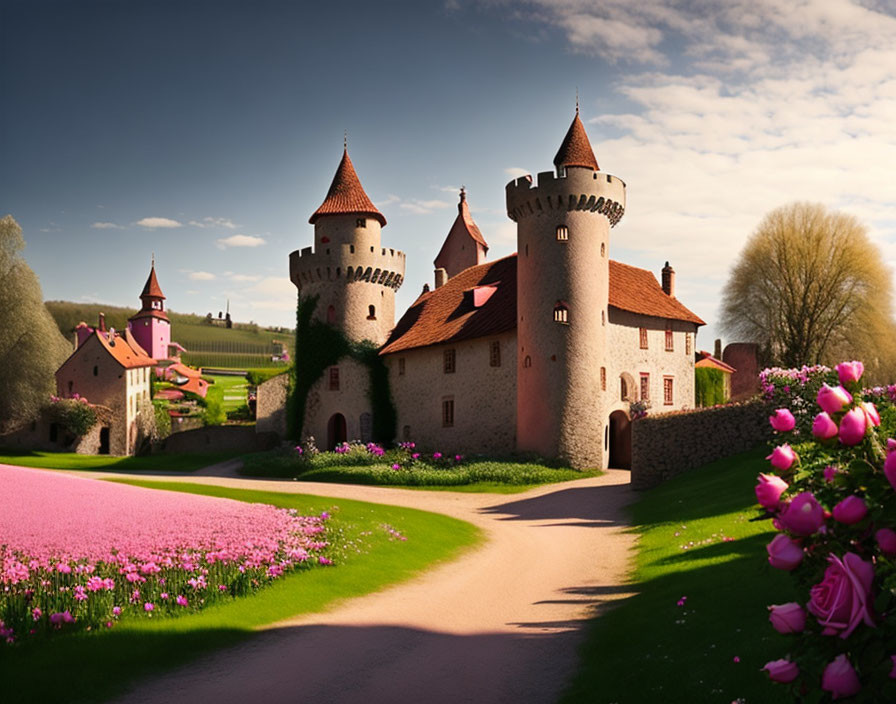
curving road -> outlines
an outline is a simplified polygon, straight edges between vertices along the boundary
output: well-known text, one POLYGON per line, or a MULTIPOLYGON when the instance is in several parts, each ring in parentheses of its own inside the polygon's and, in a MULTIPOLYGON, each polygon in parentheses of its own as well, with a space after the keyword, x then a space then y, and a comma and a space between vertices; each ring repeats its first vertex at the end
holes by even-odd
MULTIPOLYGON (((626 531, 625 504, 632 499, 628 472, 612 470, 602 477, 548 486, 513 495, 447 493, 301 482, 264 482, 264 489, 362 500, 437 511, 478 525, 487 535, 483 545, 406 583, 339 604, 333 610, 273 624, 242 645, 207 656, 165 676, 141 683, 118 701, 130 704, 179 701, 227 703, 246 702, 298 702, 362 704, 419 702, 430 703, 554 702, 577 667, 577 650, 587 618, 610 601, 626 595, 625 578, 634 536, 626 531)), ((257 480, 192 475, 183 480, 245 488, 260 488, 257 480)))

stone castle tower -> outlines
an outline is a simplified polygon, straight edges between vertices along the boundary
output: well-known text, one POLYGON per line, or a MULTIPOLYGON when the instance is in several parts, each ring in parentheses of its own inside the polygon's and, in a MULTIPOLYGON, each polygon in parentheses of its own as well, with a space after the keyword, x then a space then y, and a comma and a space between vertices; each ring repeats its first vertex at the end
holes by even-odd
POLYGON ((156 276, 153 259, 150 273, 140 296, 142 309, 129 319, 127 325, 135 340, 150 357, 159 360, 167 358, 171 339, 171 325, 164 307, 165 297, 162 292, 156 276))
POLYGON ((575 467, 604 467, 605 429, 602 423, 612 390, 602 390, 601 379, 607 356, 609 253, 609 229, 623 217, 626 184, 620 179, 600 171, 578 110, 555 158, 556 172, 539 172, 536 186, 531 175, 515 179, 506 186, 507 215, 517 223, 518 262, 517 267, 517 449, 564 459, 575 467))
POLYGON ((381 228, 386 225, 386 220, 364 191, 346 149, 323 202, 308 220, 314 226, 314 246, 290 253, 290 277, 302 296, 319 295, 315 317, 337 327, 352 341, 370 340, 381 346, 394 325, 395 311, 394 296, 403 281, 405 266, 405 253, 381 246, 381 228))

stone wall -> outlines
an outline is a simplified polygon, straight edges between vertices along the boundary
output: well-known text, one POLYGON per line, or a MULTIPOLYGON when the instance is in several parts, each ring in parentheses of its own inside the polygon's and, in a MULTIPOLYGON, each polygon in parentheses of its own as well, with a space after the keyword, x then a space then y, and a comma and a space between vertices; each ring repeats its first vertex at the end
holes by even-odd
POLYGON ((758 345, 754 343, 733 343, 726 346, 721 360, 736 369, 731 378, 731 400, 745 400, 759 393, 759 375, 760 369, 758 359, 758 345))
POLYGON ((289 374, 283 373, 264 382, 257 387, 256 416, 256 433, 274 433, 282 439, 286 437, 288 431, 286 410, 289 374))
POLYGON ((208 426, 192 430, 175 433, 164 440, 163 451, 167 453, 240 452, 253 452, 257 450, 270 449, 269 438, 265 435, 256 436, 255 426, 208 426))
POLYGON ((771 436, 767 409, 760 400, 664 415, 650 415, 632 423, 632 459, 631 484, 634 489, 648 489, 689 470, 715 460, 749 450, 769 440, 771 436))

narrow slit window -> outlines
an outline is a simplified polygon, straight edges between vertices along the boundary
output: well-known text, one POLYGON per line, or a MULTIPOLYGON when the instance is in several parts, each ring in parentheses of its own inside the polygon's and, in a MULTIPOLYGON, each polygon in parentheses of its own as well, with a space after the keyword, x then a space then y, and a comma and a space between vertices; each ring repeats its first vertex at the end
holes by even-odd
POLYGON ((340 380, 339 367, 334 366, 329 368, 329 378, 328 389, 332 391, 339 390, 340 386, 340 380))
POLYGON ((685 337, 685 354, 689 356, 692 352, 691 351, 691 336, 688 332, 685 337))
POLYGON ((646 327, 640 327, 639 331, 640 349, 648 349, 648 336, 646 327))
POLYGON ((569 232, 567 226, 560 225, 556 227, 556 240, 564 242, 569 240, 569 232))
POLYGON ((443 427, 454 427, 454 399, 446 399, 442 401, 442 423, 443 427))
POLYGON ((398 374, 400 375, 404 375, 405 373, 406 366, 405 365, 405 358, 399 358, 398 361, 398 374))
POLYGON ((650 378, 649 373, 640 373, 640 396, 641 400, 649 400, 650 396, 650 378))
POLYGON ((375 306, 373 305, 369 305, 368 308, 368 315, 367 319, 370 320, 376 320, 376 313, 375 306))
POLYGON ((601 366, 600 371, 600 383, 602 391, 606 391, 606 368, 601 366))
POLYGON ((455 373, 456 363, 456 355, 454 349, 448 349, 444 351, 444 357, 443 361, 444 373, 448 374, 451 373, 455 373))
POLYGON ((674 351, 674 340, 672 327, 670 322, 665 329, 665 351, 674 351))
POLYGON ((524 360, 524 365, 523 363, 524 368, 529 368, 532 366, 532 362, 531 358, 532 357, 527 355, 524 360))
POLYGON ((490 367, 501 367, 501 362, 500 343, 497 339, 490 342, 490 367))
POLYGON ((553 321, 563 324, 569 324, 569 312, 568 307, 563 301, 558 301, 554 308, 553 317, 553 321))

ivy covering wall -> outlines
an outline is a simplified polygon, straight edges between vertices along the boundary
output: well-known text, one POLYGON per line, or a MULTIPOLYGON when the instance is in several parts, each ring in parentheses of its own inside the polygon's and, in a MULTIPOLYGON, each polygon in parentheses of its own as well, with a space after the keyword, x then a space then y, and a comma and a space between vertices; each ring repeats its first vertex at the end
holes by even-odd
POLYGON ((396 412, 391 396, 388 377, 388 370, 374 343, 369 341, 354 343, 347 339, 343 332, 326 323, 313 319, 319 296, 300 296, 298 301, 294 368, 290 379, 289 403, 287 409, 290 434, 297 442, 303 440, 303 430, 308 397, 313 386, 324 374, 326 370, 344 358, 352 359, 367 368, 369 376, 369 398, 373 417, 372 432, 374 441, 381 443, 391 443, 396 437, 396 412))
POLYGON ((722 404, 727 402, 725 391, 725 373, 719 369, 699 367, 695 370, 695 402, 698 407, 708 407, 722 404))

